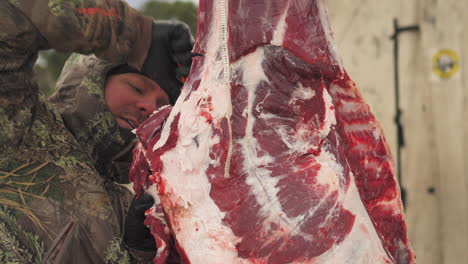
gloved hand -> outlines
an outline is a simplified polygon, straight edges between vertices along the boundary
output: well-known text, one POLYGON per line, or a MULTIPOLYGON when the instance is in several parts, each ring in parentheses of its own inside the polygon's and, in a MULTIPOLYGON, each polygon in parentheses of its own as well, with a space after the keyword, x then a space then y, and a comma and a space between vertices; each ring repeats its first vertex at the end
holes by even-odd
POLYGON ((154 203, 154 199, 148 194, 144 194, 138 199, 134 198, 129 208, 128 213, 126 217, 124 235, 124 242, 129 248, 141 251, 150 252, 155 252, 157 251, 155 240, 151 233, 149 228, 144 225, 145 215, 145 211, 152 207, 154 203))
POLYGON ((152 29, 152 42, 142 69, 142 72, 146 74, 151 78, 156 81, 161 88, 169 95, 170 103, 174 104, 180 93, 180 90, 183 84, 182 80, 188 76, 192 61, 193 56, 191 52, 194 42, 193 38, 190 32, 190 28, 184 23, 173 21, 154 21, 152 29))

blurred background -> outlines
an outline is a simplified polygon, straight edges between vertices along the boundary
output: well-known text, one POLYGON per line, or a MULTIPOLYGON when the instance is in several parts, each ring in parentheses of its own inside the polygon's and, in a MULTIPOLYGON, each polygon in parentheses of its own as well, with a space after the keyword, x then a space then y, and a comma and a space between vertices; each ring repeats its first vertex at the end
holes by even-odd
MULTIPOLYGON (((464 118, 468 116, 468 70, 463 65, 468 59, 468 17, 465 13, 468 8, 468 1, 450 0, 443 1, 421 0, 382 0, 378 1, 362 0, 325 0, 338 49, 347 70, 383 127, 396 161, 400 160, 400 183, 405 192, 405 204, 409 235, 419 264, 451 264, 468 263, 468 181, 465 175, 468 164, 468 155, 463 155, 468 146, 464 136, 468 134, 468 124, 464 118), (394 68, 397 60, 398 69, 394 68)), ((170 1, 128 0, 129 4, 146 14, 159 19, 179 19, 189 24, 195 34, 198 1, 170 1)), ((40 60, 36 67, 41 88, 46 95, 53 93, 56 80, 68 55, 49 51, 41 53, 40 60)))

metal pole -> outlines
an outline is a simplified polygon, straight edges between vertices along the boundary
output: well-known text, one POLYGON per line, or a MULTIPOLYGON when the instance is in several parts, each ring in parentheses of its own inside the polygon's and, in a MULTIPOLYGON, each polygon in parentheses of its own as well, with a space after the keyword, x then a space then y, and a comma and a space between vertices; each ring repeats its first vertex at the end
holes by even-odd
POLYGON ((397 18, 393 19, 394 30, 394 34, 390 37, 394 42, 394 71, 395 111, 395 121, 397 129, 397 178, 400 184, 402 201, 405 206, 406 202, 406 192, 402 185, 402 176, 401 151, 405 144, 403 126, 401 121, 402 111, 400 105, 400 95, 399 72, 399 41, 398 37, 401 32, 408 31, 419 31, 419 25, 415 25, 404 27, 399 27, 397 18))

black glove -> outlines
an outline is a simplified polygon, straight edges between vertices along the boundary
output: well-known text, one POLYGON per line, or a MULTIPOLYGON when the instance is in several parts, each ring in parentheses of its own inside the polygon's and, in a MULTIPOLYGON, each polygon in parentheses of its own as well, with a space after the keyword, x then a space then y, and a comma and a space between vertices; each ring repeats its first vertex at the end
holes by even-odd
POLYGON ((155 240, 151 233, 149 228, 144 225, 145 215, 145 211, 152 207, 154 203, 154 199, 150 195, 144 194, 138 199, 134 198, 129 208, 128 213, 126 217, 124 235, 124 242, 129 248, 142 251, 150 252, 154 252, 157 250, 155 240))
POLYGON ((189 73, 193 56, 191 52, 194 42, 193 38, 190 32, 190 28, 184 23, 173 21, 154 21, 152 28, 152 42, 142 69, 142 72, 146 74, 151 78, 156 81, 161 88, 165 90, 169 97, 171 104, 174 104, 180 94, 180 90, 183 84, 183 79, 187 77, 189 73))

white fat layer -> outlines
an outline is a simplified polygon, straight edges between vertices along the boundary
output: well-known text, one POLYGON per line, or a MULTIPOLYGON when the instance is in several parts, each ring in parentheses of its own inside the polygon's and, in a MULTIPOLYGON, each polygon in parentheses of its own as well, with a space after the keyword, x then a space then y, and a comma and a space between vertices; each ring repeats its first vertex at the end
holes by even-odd
MULTIPOLYGON (((172 222, 173 228, 177 229, 176 236, 177 240, 185 250, 192 263, 203 263, 207 257, 215 263, 221 263, 225 261, 235 263, 237 256, 235 245, 239 240, 233 233, 231 229, 222 223, 225 214, 221 211, 210 196, 211 185, 205 172, 210 164, 219 164, 219 159, 211 160, 209 155, 211 147, 219 142, 219 136, 213 135, 211 127, 202 117, 196 116, 196 111, 184 111, 179 123, 179 130, 188 133, 181 133, 175 148, 167 152, 161 157, 164 167, 162 174, 166 191, 163 200, 165 207, 176 211, 172 222), (198 144, 192 139, 196 135, 198 144), (200 252, 200 248, 205 249, 200 252)), ((198 101, 195 96, 184 102, 187 108, 193 107, 198 101)))
POLYGON ((328 186, 330 192, 337 191, 341 192, 340 187, 340 182, 339 177, 344 177, 344 171, 342 166, 338 162, 337 164, 336 158, 332 155, 326 150, 322 149, 321 153, 316 159, 317 163, 321 164, 321 167, 317 176, 317 183, 324 186, 328 186))
POLYGON ((338 54, 337 49, 337 47, 334 40, 333 33, 330 26, 329 18, 327 10, 323 0, 319 0, 317 4, 319 11, 320 19, 327 42, 329 52, 330 52, 333 57, 334 61, 335 64, 339 66, 341 73, 342 71, 343 74, 344 70, 343 64, 341 58, 338 54))
POLYGON ((153 151, 154 151, 161 147, 165 145, 170 134, 171 127, 170 123, 171 125, 177 113, 179 113, 183 104, 181 103, 176 103, 181 101, 181 98, 185 98, 188 95, 189 89, 182 89, 181 94, 175 104, 169 116, 166 121, 166 123, 163 127, 161 132, 161 136, 160 138, 153 147, 153 151))
POLYGON ((381 139, 382 134, 383 134, 380 128, 373 122, 369 122, 365 123, 358 123, 346 124, 344 125, 344 129, 345 133, 349 133, 356 134, 364 132, 369 132, 373 135, 372 136, 375 141, 380 141, 381 139))
MULTIPOLYGON (((386 208, 382 210, 386 210, 391 211, 395 214, 399 214, 398 215, 405 213, 399 209, 403 207, 399 204, 401 200, 399 199, 392 199, 390 200, 386 200, 378 201, 375 206, 375 207, 379 207, 386 208)), ((404 245, 403 247, 405 247, 404 245)))
MULTIPOLYGON (((258 156, 257 149, 258 144, 257 141, 253 135, 253 126, 256 118, 252 115, 255 98, 256 97, 255 93, 258 86, 262 81, 268 81, 262 67, 262 62, 265 60, 264 49, 259 47, 256 51, 244 57, 242 61, 237 66, 242 73, 244 86, 247 90, 247 104, 245 113, 247 118, 246 134, 244 138, 239 141, 243 148, 243 153, 245 157, 245 170, 250 172, 253 167, 256 170, 248 174, 250 175, 259 176, 257 177, 272 179, 270 176, 270 171, 265 169, 258 169, 256 167, 268 165, 269 163, 274 161, 273 157, 266 155, 258 156)), ((247 184, 260 186, 252 177, 247 177, 247 184)), ((274 179, 269 182, 268 186, 272 187, 276 186, 278 179, 274 179)), ((268 199, 266 196, 263 200, 268 199)))
POLYGON ((351 181, 347 191, 343 198, 343 208, 352 212, 355 216, 355 222, 350 233, 340 244, 336 245, 331 249, 319 257, 314 260, 313 264, 360 264, 364 263, 369 264, 376 264, 393 263, 389 258, 386 253, 368 214, 363 205, 356 187, 355 188, 354 176, 351 175, 351 181))
POLYGON ((288 118, 279 116, 269 113, 261 113, 260 115, 260 119, 266 120, 266 121, 274 119, 275 120, 294 121, 294 119, 290 118, 288 118))
POLYGON ((247 102, 246 111, 247 123, 245 136, 238 142, 242 147, 242 152, 244 159, 243 170, 247 172, 246 183, 251 187, 250 191, 255 196, 257 203, 261 206, 260 215, 270 219, 265 221, 274 222, 282 212, 281 206, 278 197, 279 188, 276 188, 281 177, 271 177, 271 171, 265 168, 268 164, 274 162, 274 158, 268 155, 258 155, 257 150, 258 143, 253 134, 253 130, 255 118, 252 114, 256 95, 254 95, 259 84, 267 79, 262 67, 262 63, 265 57, 263 48, 258 48, 257 50, 243 58, 239 65, 236 65, 242 73, 244 86, 247 90, 247 102))
MULTIPOLYGON (((323 87, 323 96, 325 108, 325 123, 322 130, 320 132, 320 138, 322 139, 326 137, 330 132, 333 126, 336 125, 336 119, 334 107, 332 99, 330 95, 325 87, 323 87)), ((323 82, 321 86, 324 86, 323 82)))
MULTIPOLYGON (((176 146, 162 155, 161 159, 164 165, 162 173, 165 189, 162 201, 165 208, 173 211, 171 222, 178 242, 185 251, 192 263, 219 263, 249 263, 245 260, 239 259, 235 247, 239 240, 233 233, 231 229, 223 224, 224 215, 210 196, 211 185, 206 172, 209 165, 217 166, 221 164, 218 156, 213 161, 210 157, 210 148, 221 141, 219 137, 213 134, 213 126, 218 128, 220 120, 230 115, 230 92, 226 83, 226 75, 230 78, 226 70, 225 56, 218 56, 219 52, 227 52, 222 50, 222 21, 221 14, 227 5, 226 0, 214 2, 213 22, 208 35, 207 52, 204 56, 204 64, 200 70, 200 84, 197 91, 191 93, 189 98, 185 101, 179 99, 173 109, 162 132, 161 138, 153 148, 155 150, 165 144, 170 132, 170 125, 173 121, 175 116, 180 113, 180 118, 177 130, 180 131, 176 146), (211 97, 212 109, 201 109, 199 102, 211 97), (213 124, 209 124, 200 114, 201 111, 208 112, 213 119, 213 124)), ((181 98, 185 99, 190 91, 190 86, 182 90, 181 98)))
POLYGON ((285 8, 283 13, 278 23, 274 32, 273 37, 271 43, 272 45, 281 46, 282 46, 284 40, 284 36, 287 28, 286 22, 286 18, 288 11, 289 7, 289 3, 288 1, 288 6, 285 8))
POLYGON ((345 132, 348 133, 371 132, 374 133, 374 131, 377 129, 374 123, 373 122, 361 123, 356 123, 358 122, 350 124, 345 124, 344 127, 345 132))
POLYGON ((310 87, 305 87, 301 84, 303 83, 299 83, 297 87, 295 89, 289 102, 289 104, 293 104, 297 102, 295 101, 301 100, 303 101, 312 99, 316 94, 315 90, 314 90, 310 87))
POLYGON ((374 171, 380 170, 380 166, 383 164, 379 161, 380 162, 373 160, 369 161, 368 159, 364 159, 363 163, 363 167, 366 169, 372 170, 376 170, 374 171))
POLYGON ((374 139, 375 140, 377 141, 380 140, 383 135, 383 134, 380 128, 376 127, 372 132, 374 139))
POLYGON ((373 146, 366 142, 362 142, 362 143, 357 144, 350 149, 350 151, 356 152, 365 153, 372 151, 373 147, 373 146))
POLYGON ((356 92, 349 88, 343 88, 340 86, 335 84, 331 84, 330 87, 330 93, 334 95, 335 96, 340 96, 338 95, 345 96, 351 98, 356 98, 357 96, 356 92))
POLYGON ((360 102, 351 101, 341 100, 341 104, 339 107, 340 112, 344 114, 357 114, 361 113, 362 114, 367 113, 369 112, 369 108, 367 104, 360 102))

